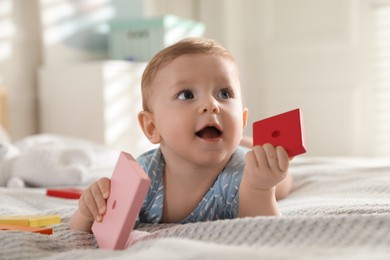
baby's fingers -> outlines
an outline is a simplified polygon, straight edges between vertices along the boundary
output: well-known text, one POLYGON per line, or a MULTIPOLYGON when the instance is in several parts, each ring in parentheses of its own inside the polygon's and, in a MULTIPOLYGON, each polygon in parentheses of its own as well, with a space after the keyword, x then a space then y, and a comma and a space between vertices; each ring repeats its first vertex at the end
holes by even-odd
POLYGON ((100 192, 102 196, 105 200, 108 199, 110 190, 110 179, 106 178, 101 178, 97 183, 98 187, 99 185, 100 192))
POLYGON ((90 212, 90 213, 95 220, 99 222, 102 220, 102 216, 105 214, 106 210, 106 199, 107 199, 109 195, 110 181, 108 178, 103 178, 98 181, 90 186, 83 194, 82 198, 83 202, 90 212))
POLYGON ((278 162, 278 156, 275 147, 272 145, 267 143, 263 145, 263 148, 266 154, 267 160, 269 167, 272 171, 276 171, 279 172, 280 170, 278 162))
POLYGON ((97 215, 94 215, 95 219, 99 222, 102 220, 102 216, 105 214, 106 210, 106 199, 107 199, 109 195, 110 181, 108 178, 102 178, 95 184, 98 184, 91 187, 91 192, 95 201, 97 209, 97 215))
POLYGON ((96 221, 100 222, 106 210, 106 204, 105 199, 104 199, 99 187, 97 186, 93 186, 91 189, 91 191, 94 201, 95 202, 92 210, 91 211, 93 210, 94 214, 93 214, 96 220, 96 221))
POLYGON ((95 201, 94 196, 93 196, 91 187, 90 187, 84 191, 79 201, 79 208, 81 213, 85 216, 89 218, 92 218, 92 221, 96 219, 99 214, 98 213, 98 208, 95 201))
POLYGON ((277 147, 276 148, 276 153, 278 160, 278 166, 280 170, 284 172, 288 170, 290 159, 286 151, 283 147, 279 146, 277 147))

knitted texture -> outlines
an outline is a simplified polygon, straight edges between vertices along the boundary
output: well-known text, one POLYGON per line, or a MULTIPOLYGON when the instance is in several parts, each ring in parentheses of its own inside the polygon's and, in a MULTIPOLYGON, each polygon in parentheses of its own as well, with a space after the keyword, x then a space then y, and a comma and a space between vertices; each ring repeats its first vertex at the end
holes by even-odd
POLYGON ((0 188, 0 215, 23 214, 61 214, 63 223, 54 226, 54 232, 51 236, 25 232, 7 231, 0 231, 0 259, 149 259, 153 258, 160 259, 390 259, 390 164, 390 160, 356 158, 352 159, 319 158, 294 160, 291 170, 294 177, 294 190, 288 198, 279 202, 283 217, 261 217, 193 223, 182 225, 169 224, 151 225, 144 224, 136 227, 132 234, 132 245, 125 250, 117 251, 99 250, 92 234, 69 230, 69 219, 77 207, 77 201, 46 197, 43 190, 0 188))

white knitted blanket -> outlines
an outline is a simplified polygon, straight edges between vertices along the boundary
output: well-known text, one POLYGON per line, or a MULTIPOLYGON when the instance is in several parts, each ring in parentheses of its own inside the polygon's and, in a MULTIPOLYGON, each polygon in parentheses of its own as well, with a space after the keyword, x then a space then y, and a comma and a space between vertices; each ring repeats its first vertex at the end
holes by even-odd
POLYGON ((0 231, 0 259, 181 259, 390 259, 390 159, 346 158, 295 158, 291 169, 295 179, 293 192, 288 198, 279 202, 283 217, 262 217, 227 220, 179 225, 141 225, 133 233, 133 245, 125 250, 119 251, 99 250, 92 234, 70 231, 68 224, 70 218, 77 206, 77 201, 54 198, 45 196, 42 190, 0 188, 0 215, 21 214, 60 214, 63 218, 62 223, 54 227, 54 232, 51 236, 25 232, 7 231, 0 231))

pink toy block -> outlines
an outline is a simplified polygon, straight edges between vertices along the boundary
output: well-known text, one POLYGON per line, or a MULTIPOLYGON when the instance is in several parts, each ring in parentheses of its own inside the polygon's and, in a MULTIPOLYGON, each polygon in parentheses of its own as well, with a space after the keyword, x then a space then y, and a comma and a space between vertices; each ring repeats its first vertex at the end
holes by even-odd
POLYGON ((304 129, 303 124, 303 119, 302 114, 300 109, 296 109, 265 119, 253 123, 253 145, 262 145, 266 143, 269 143, 275 146, 281 146, 285 148, 289 156, 292 157, 306 152, 305 145, 304 129))
POLYGON ((102 222, 94 222, 92 226, 92 230, 100 248, 105 249, 125 249, 131 232, 137 219, 138 215, 151 182, 147 175, 130 154, 121 152, 111 178, 110 195, 107 201, 107 210, 103 218, 102 222))

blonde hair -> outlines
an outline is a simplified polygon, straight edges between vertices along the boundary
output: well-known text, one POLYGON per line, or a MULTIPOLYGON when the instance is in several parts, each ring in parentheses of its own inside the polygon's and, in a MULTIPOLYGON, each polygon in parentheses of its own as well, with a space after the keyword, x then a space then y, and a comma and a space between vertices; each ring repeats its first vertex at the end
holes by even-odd
POLYGON ((141 86, 143 105, 143 111, 149 111, 149 108, 147 102, 150 95, 152 91, 151 86, 154 79, 160 67, 164 64, 166 64, 183 55, 188 54, 207 54, 221 56, 229 59, 234 62, 234 59, 230 52, 228 51, 221 45, 215 41, 210 39, 198 38, 186 38, 162 50, 155 55, 147 65, 143 73, 141 82, 141 86))

